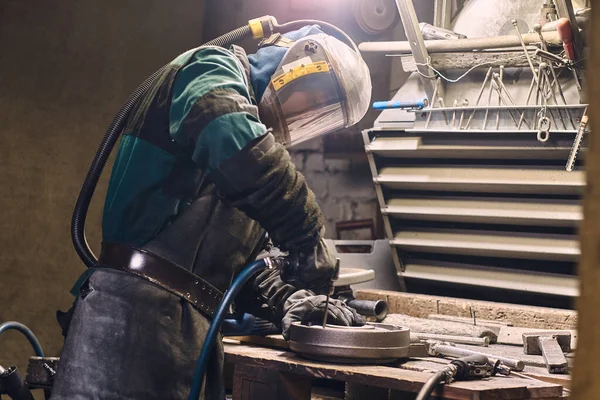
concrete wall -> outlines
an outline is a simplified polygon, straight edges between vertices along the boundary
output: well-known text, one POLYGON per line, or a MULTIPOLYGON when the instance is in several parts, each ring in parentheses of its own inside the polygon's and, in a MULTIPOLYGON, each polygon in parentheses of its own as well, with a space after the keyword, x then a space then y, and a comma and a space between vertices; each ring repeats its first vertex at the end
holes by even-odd
MULTIPOLYGON (((54 319, 55 310, 68 308, 72 300, 67 291, 84 268, 72 248, 70 236, 71 212, 81 184, 100 138, 124 99, 148 75, 178 54, 201 42, 204 16, 203 2, 196 0, 163 1, 159 0, 40 0, 36 1, 0 0, 0 189, 0 321, 17 320, 29 325, 38 336, 47 354, 57 355, 63 340, 54 319)), ((7 333, 0 338, 0 364, 25 366, 31 349, 17 333, 7 333)), ((101 207, 104 195, 105 179, 90 213, 88 235, 91 243, 98 245, 101 207)))

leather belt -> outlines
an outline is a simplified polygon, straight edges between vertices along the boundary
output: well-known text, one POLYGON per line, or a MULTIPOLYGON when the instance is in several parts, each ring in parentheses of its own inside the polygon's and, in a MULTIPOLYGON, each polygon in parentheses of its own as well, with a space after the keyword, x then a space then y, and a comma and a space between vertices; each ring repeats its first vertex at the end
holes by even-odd
POLYGON ((119 270, 130 273, 145 279, 191 303, 196 308, 209 317, 213 317, 216 310, 223 297, 223 293, 205 280, 189 271, 167 260, 145 250, 138 249, 125 244, 115 243, 103 243, 99 259, 99 263, 101 267, 119 270))

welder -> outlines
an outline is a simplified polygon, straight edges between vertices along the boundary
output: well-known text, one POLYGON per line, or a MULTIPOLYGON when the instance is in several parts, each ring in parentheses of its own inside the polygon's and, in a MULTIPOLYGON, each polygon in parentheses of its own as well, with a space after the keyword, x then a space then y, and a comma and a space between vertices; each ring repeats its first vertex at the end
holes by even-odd
MULTIPOLYGON (((77 299, 69 312, 57 315, 66 337, 51 399, 184 399, 189 393, 194 367, 215 309, 239 269, 257 257, 270 242, 288 254, 288 265, 283 276, 278 270, 265 270, 250 281, 236 300, 235 309, 280 323, 285 337, 292 321, 322 321, 326 303, 325 291, 337 264, 324 243, 324 219, 313 194, 291 160, 286 147, 357 123, 365 114, 370 101, 371 85, 368 68, 356 50, 338 39, 322 32, 318 26, 307 26, 302 29, 264 39, 255 55, 247 56, 241 47, 203 47, 184 53, 170 63, 129 116, 112 171, 103 213, 103 242, 98 267, 88 269, 71 290, 77 299)), ((201 398, 224 399, 223 348, 219 342, 210 361, 201 398)), ((344 325, 362 325, 364 319, 340 301, 330 299, 327 322, 344 325)))

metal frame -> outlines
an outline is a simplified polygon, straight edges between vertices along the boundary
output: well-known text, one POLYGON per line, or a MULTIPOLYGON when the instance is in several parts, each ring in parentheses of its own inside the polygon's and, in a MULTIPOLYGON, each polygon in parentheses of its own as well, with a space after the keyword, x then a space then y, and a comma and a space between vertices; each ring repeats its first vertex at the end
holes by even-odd
MULTIPOLYGON (((428 76, 433 76, 429 67, 425 65, 429 57, 419 25, 415 9, 412 0, 396 0, 397 7, 403 24, 406 35, 410 44, 411 50, 417 64, 417 67, 421 75, 421 80, 428 98, 431 102, 434 92, 434 81, 425 77, 428 76)), ((440 85, 437 96, 444 97, 443 85, 440 85)))
POLYGON ((439 27, 446 29, 449 29, 450 27, 452 17, 451 14, 452 2, 447 0, 435 0, 434 11, 434 21, 433 25, 439 27))

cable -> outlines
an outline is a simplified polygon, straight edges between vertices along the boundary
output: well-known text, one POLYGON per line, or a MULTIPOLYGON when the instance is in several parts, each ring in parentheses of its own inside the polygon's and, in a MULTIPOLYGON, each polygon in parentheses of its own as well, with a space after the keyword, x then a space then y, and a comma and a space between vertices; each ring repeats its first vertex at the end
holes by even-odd
POLYGON ((266 268, 283 267, 284 259, 272 259, 268 257, 252 263, 246 267, 236 276, 218 307, 214 315, 205 339, 200 356, 197 362, 191 389, 188 400, 197 400, 200 395, 207 366, 213 349, 214 343, 221 328, 223 320, 227 314, 229 307, 245 283, 258 272, 266 268))
POLYGON ((446 378, 446 370, 440 370, 430 377, 427 381, 423 386, 417 396, 415 400, 427 400, 436 388, 439 383, 443 382, 446 378))
POLYGON ((0 335, 6 331, 11 330, 15 330, 20 332, 27 338, 33 349, 37 357, 45 357, 41 346, 37 338, 34 334, 28 327, 21 323, 14 321, 9 321, 0 325, 0 335))

